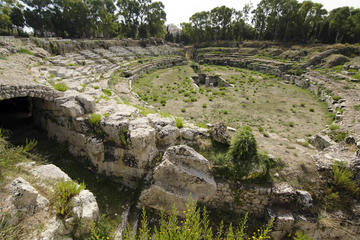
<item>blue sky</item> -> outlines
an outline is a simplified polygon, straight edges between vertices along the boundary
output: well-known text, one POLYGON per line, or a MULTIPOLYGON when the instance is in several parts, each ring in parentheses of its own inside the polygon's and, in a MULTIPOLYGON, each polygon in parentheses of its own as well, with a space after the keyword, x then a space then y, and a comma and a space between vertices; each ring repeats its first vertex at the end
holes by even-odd
MULTIPOLYGON (((167 23, 174 23, 178 25, 182 22, 187 22, 190 16, 196 12, 207 10, 210 10, 215 7, 225 5, 232 8, 239 10, 247 3, 250 1, 248 0, 159 0, 164 3, 167 16, 167 23)), ((345 6, 350 6, 360 8, 360 0, 312 0, 315 2, 322 3, 327 10, 329 11, 335 8, 345 6)), ((256 6, 256 4, 260 2, 260 0, 252 0, 253 5, 256 6)))

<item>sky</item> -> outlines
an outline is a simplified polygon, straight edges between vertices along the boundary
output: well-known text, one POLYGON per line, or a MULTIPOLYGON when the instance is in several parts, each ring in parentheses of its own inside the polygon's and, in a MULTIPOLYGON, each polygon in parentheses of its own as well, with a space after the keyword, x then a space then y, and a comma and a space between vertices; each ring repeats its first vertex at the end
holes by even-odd
MULTIPOLYGON (((245 4, 251 0, 160 0, 165 4, 165 10, 167 14, 167 24, 173 23, 179 26, 181 22, 188 22, 190 16, 197 12, 210 10, 215 7, 225 5, 228 7, 234 8, 238 10, 241 10, 245 4)), ((329 11, 335 8, 346 6, 360 8, 360 0, 312 0, 315 2, 323 4, 325 9, 329 11)), ((259 0, 252 0, 254 7, 261 1, 259 0)), ((298 2, 302 2, 301 0, 298 2)))

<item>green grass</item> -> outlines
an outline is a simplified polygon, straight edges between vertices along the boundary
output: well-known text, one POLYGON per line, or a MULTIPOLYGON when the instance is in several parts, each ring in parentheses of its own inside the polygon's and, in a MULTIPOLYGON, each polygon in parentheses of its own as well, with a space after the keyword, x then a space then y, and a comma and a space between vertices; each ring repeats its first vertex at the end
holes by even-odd
POLYGON ((15 147, 10 144, 1 136, 0 139, 0 185, 2 181, 3 183, 3 177, 5 176, 14 175, 12 174, 18 170, 17 166, 15 165, 22 162, 26 162, 30 160, 27 155, 27 154, 24 150, 24 146, 15 147))
POLYGON ((338 130, 340 127, 341 126, 333 124, 329 126, 329 129, 332 131, 338 130))
POLYGON ((105 95, 109 97, 110 96, 112 95, 111 90, 107 89, 102 89, 102 91, 105 95))
POLYGON ((21 48, 18 50, 17 49, 17 53, 23 54, 34 55, 34 53, 27 49, 21 48))
POLYGON ((196 74, 189 65, 185 65, 156 71, 144 75, 133 83, 134 90, 142 99, 162 112, 168 112, 187 120, 191 120, 202 124, 213 123, 221 121, 226 125, 235 128, 245 125, 256 127, 260 125, 283 137, 295 139, 303 138, 309 134, 323 129, 328 122, 327 104, 318 100, 317 96, 308 91, 289 84, 284 84, 275 77, 257 72, 238 68, 208 65, 199 66, 203 72, 207 69, 213 74, 218 74, 225 78, 234 82, 235 88, 211 87, 201 86, 198 90, 194 89, 191 77, 196 74), (289 130, 288 122, 294 122, 295 126, 289 130), (311 114, 310 107, 316 114, 311 114), (160 100, 165 99, 166 103, 160 100))

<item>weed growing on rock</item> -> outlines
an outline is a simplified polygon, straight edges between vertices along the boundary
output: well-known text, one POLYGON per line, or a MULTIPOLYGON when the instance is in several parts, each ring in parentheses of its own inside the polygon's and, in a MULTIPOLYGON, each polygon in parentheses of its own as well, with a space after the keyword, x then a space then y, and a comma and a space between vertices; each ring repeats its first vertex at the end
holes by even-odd
POLYGON ((111 96, 112 95, 111 90, 106 89, 102 89, 102 92, 107 96, 111 96))
POLYGON ((80 193, 80 191, 84 190, 85 189, 85 185, 86 184, 82 183, 79 185, 72 181, 67 181, 63 180, 56 183, 53 190, 52 195, 53 204, 55 208, 57 215, 58 213, 61 217, 65 217, 69 215, 73 205, 71 201, 73 197, 80 193))
POLYGON ((349 192, 355 195, 359 193, 360 192, 360 188, 357 184, 353 179, 354 175, 354 173, 341 164, 334 164, 332 168, 333 172, 333 180, 336 187, 344 191, 345 191, 349 192))
POLYGON ((70 88, 64 83, 53 83, 52 85, 54 89, 58 90, 59 91, 64 92, 68 90, 70 88))
POLYGON ((101 120, 101 116, 100 114, 92 113, 89 118, 89 120, 90 124, 95 125, 99 125, 99 124, 101 120))
POLYGON ((36 139, 30 139, 30 141, 27 137, 26 140, 26 141, 24 146, 22 146, 22 150, 25 152, 29 152, 35 148, 37 146, 38 142, 36 139))

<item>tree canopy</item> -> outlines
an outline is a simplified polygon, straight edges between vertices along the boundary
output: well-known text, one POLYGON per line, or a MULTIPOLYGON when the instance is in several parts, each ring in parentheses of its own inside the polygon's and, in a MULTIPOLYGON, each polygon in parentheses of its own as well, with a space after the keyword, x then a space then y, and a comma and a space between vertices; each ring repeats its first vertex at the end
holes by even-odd
POLYGON ((235 40, 250 39, 301 42, 305 43, 310 42, 337 43, 353 43, 360 42, 360 9, 344 7, 333 9, 329 14, 322 4, 316 3, 309 1, 298 2, 297 0, 263 0, 253 9, 249 4, 239 11, 224 6, 215 8, 210 11, 199 12, 190 17, 189 22, 182 24, 182 40, 189 43, 197 43, 205 41, 220 40, 235 40), (251 26, 249 22, 250 11, 252 13, 251 26))
POLYGON ((164 5, 160 2, 152 2, 152 0, 51 0, 25 0, 21 1, 24 5, 20 5, 18 0, 0 0, 0 26, 1 32, 11 34, 14 27, 18 29, 27 26, 33 28, 35 36, 54 36, 76 38, 84 38, 101 37, 110 38, 119 36, 135 38, 158 37, 164 37, 166 33, 164 24, 166 19, 166 14, 164 10, 164 5))
POLYGON ((190 17, 189 22, 181 23, 182 31, 175 36, 170 34, 165 26, 166 14, 162 1, 142 0, 10 0, 0 0, 0 34, 20 34, 25 26, 33 28, 35 36, 53 36, 73 38, 103 38, 122 37, 137 38, 158 37, 173 41, 188 43, 198 43, 208 41, 226 40, 237 41, 248 39, 300 42, 306 43, 311 42, 336 43, 353 43, 360 42, 360 8, 344 7, 336 8, 329 12, 321 4, 306 0, 302 2, 295 0, 261 0, 259 4, 254 7, 250 4, 246 4, 243 9, 238 10, 224 6, 220 6, 208 11, 197 12, 190 17))

